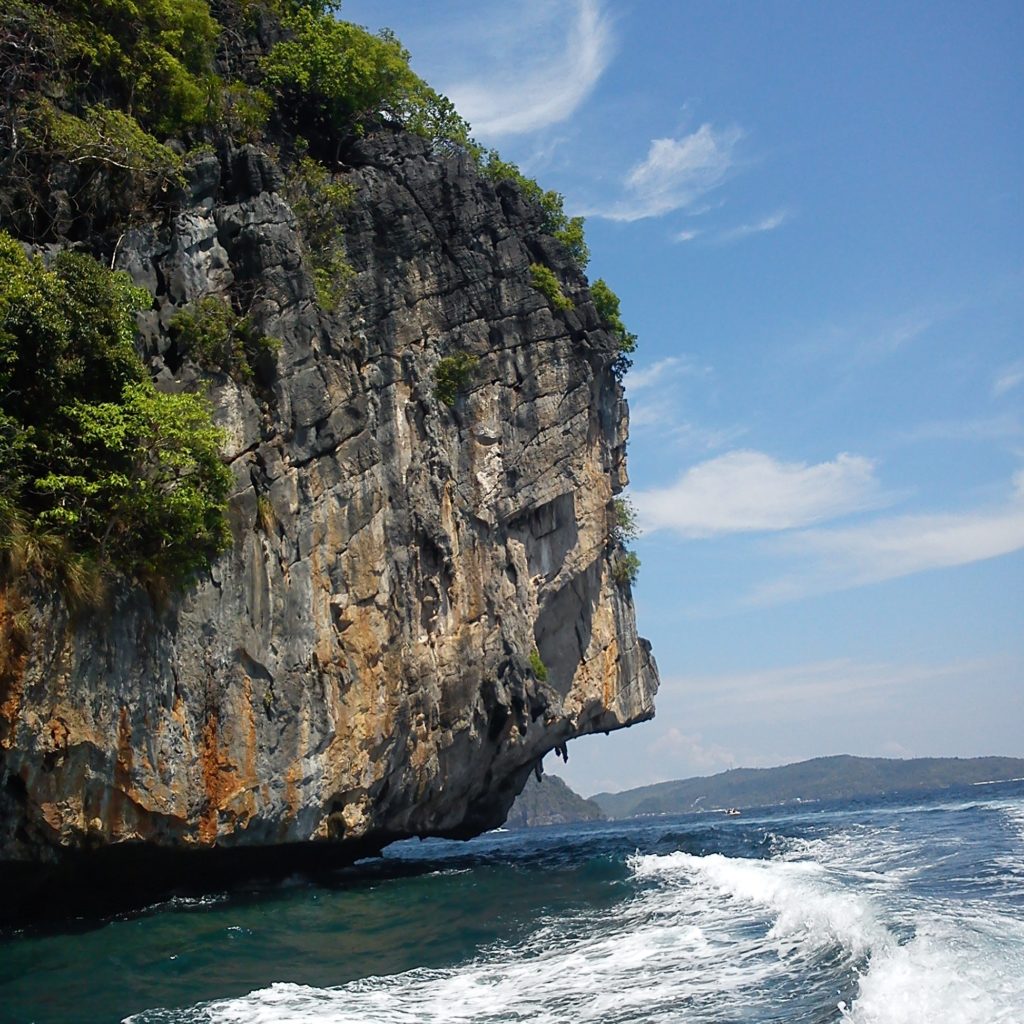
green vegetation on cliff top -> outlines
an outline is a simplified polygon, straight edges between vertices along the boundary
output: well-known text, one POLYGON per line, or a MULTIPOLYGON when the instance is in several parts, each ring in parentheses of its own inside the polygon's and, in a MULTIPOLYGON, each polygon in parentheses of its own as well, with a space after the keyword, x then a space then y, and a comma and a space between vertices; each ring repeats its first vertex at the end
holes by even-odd
MULTIPOLYGON (((0 295, 0 518, 5 559, 41 567, 75 559, 142 578, 187 579, 228 544, 225 510, 228 474, 217 458, 217 436, 201 398, 156 392, 134 347, 134 315, 152 300, 106 267, 129 226, 161 220, 182 201, 191 153, 251 142, 271 151, 286 169, 285 191, 296 212, 319 302, 326 311, 339 307, 351 273, 338 220, 354 194, 339 171, 338 157, 346 143, 373 129, 396 127, 422 135, 440 151, 467 154, 493 184, 510 183, 541 212, 540 229, 558 240, 581 271, 589 259, 581 218, 566 216, 562 196, 539 186, 496 153, 478 146, 452 104, 411 71, 408 53, 388 30, 375 35, 336 17, 340 4, 317 0, 6 0, 0 37, 0 80, 7 100, 0 112, 0 250, 5 274, 0 295), (43 243, 78 246, 103 259, 65 253, 45 264, 21 248, 43 243)), ((247 380, 266 345, 245 318, 214 298, 179 313, 172 328, 198 364, 247 380)), ((591 288, 591 300, 619 347, 613 370, 621 379, 636 341, 619 318, 618 300, 600 279, 591 288)), ((439 400, 451 405, 472 367, 441 362, 437 384, 439 400)), ((534 263, 531 279, 559 310, 573 308, 550 267, 534 263)))

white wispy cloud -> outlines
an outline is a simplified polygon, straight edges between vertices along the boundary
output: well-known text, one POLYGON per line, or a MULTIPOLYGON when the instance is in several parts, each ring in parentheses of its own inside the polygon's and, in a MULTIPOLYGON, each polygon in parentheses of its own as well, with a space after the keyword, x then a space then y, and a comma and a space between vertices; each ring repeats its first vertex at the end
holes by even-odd
POLYGON ((1024 384, 1024 359, 1003 368, 993 381, 992 392, 995 397, 1000 397, 1024 384))
POLYGON ((675 727, 668 727, 650 745, 650 750, 661 758, 669 758, 675 761, 684 761, 689 771, 700 774, 713 774, 735 764, 735 756, 731 751, 716 743, 707 741, 699 734, 685 733, 675 727))
POLYGON ((862 712, 875 694, 879 700, 890 700, 896 691, 980 673, 991 666, 990 662, 957 662, 938 664, 872 662, 838 658, 808 663, 743 672, 685 677, 669 680, 668 684, 685 697, 694 714, 711 719, 713 711, 734 716, 755 707, 759 716, 789 717, 795 714, 805 716, 810 707, 819 717, 824 710, 838 710, 849 703, 862 712))
MULTIPOLYGON (((721 230, 696 228, 689 228, 674 232, 671 236, 671 240, 678 243, 688 243, 699 238, 704 242, 715 245, 726 245, 756 235, 771 232, 788 223, 792 216, 789 210, 780 210, 754 221, 721 230)), ((689 208, 688 213, 695 216, 699 211, 689 208)))
POLYGON ((646 158, 631 168, 623 183, 625 197, 606 208, 588 211, 591 215, 617 221, 632 221, 661 216, 673 211, 689 207, 707 193, 723 183, 736 163, 735 151, 743 133, 737 128, 717 129, 708 122, 694 132, 681 138, 661 138, 652 140, 646 158))
POLYGON ((797 361, 825 361, 838 375, 845 375, 882 362, 907 350, 950 315, 950 307, 935 307, 910 310, 893 316, 862 318, 857 323, 821 325, 796 342, 790 351, 797 361))
POLYGON ((646 399, 630 414, 630 434, 653 434, 657 436, 659 447, 663 449, 669 448, 703 455, 735 445, 747 432, 747 428, 737 425, 722 427, 714 427, 679 418, 678 404, 673 400, 662 396, 646 399))
POLYGON ((740 449, 693 466, 670 487, 633 492, 643 530, 669 529, 687 538, 700 538, 732 533, 788 530, 876 507, 888 502, 876 479, 874 462, 862 456, 840 453, 834 460, 813 465, 797 462, 781 462, 762 452, 740 449))
POLYGON ((897 440, 912 443, 924 441, 953 441, 984 442, 1012 440, 1024 434, 1024 424, 1018 415, 1007 413, 1007 414, 971 419, 956 419, 928 421, 897 435, 897 440))
POLYGON ((656 434, 660 446, 668 446, 702 455, 736 444, 746 432, 746 428, 738 425, 719 427, 698 423, 682 415, 683 408, 693 411, 693 403, 682 397, 686 378, 703 381, 702 392, 708 392, 707 382, 713 378, 714 368, 688 355, 667 357, 647 366, 630 370, 627 380, 627 394, 630 400, 630 430, 636 434, 656 434))
MULTIPOLYGON (((531 49, 529 56, 518 57, 507 66, 514 69, 514 75, 458 82, 446 85, 446 92, 479 138, 496 138, 533 132, 564 121, 571 117, 591 93, 611 60, 614 47, 610 20, 598 0, 561 0, 546 7, 543 25, 532 24, 528 39, 531 49), (559 39, 556 52, 537 42, 546 38, 559 39), (570 24, 569 32, 560 36, 559 25, 570 24)), ((509 22, 513 32, 521 29, 520 22, 510 14, 509 22)))
POLYGON ((706 376, 711 373, 711 368, 700 364, 695 360, 686 356, 671 356, 657 361, 649 366, 630 370, 627 379, 627 386, 629 395, 664 383, 680 376, 706 376))
POLYGON ((956 514, 911 515, 879 518, 855 527, 804 530, 782 541, 783 549, 798 560, 797 570, 755 590, 749 601, 755 604, 770 604, 816 594, 866 585, 936 569, 955 567, 1007 555, 1024 548, 1024 470, 1014 476, 1012 495, 1002 507, 975 509, 956 514))
POLYGON ((750 236, 773 231, 783 226, 791 218, 788 210, 780 210, 753 222, 748 223, 723 231, 714 240, 718 242, 725 243, 737 241, 750 236))

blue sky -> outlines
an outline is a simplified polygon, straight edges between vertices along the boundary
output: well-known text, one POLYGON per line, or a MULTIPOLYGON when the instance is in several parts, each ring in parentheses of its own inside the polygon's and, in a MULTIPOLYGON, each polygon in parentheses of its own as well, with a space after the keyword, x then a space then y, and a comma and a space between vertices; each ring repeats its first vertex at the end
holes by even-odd
POLYGON ((1024 6, 1018 2, 655 2, 651 0, 462 0, 430 5, 404 0, 348 0, 341 15, 374 29, 390 26, 413 54, 413 66, 471 121, 476 136, 565 197, 568 212, 586 214, 592 277, 605 277, 620 296, 624 318, 641 342, 626 388, 631 407, 630 490, 646 530, 636 546, 644 565, 635 591, 641 632, 652 640, 664 680, 655 722, 622 733, 574 742, 561 775, 583 793, 834 753, 900 756, 1024 754, 1024 71, 1024 6))

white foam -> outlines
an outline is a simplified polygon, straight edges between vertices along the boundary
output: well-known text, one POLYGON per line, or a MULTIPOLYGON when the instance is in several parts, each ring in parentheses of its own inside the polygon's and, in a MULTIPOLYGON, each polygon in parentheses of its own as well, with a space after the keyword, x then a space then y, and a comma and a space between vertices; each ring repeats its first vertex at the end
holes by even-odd
POLYGON ((369 978, 329 990, 279 983, 241 998, 196 1007, 191 1017, 139 1015, 137 1021, 186 1020, 216 1024, 368 1024, 375 1021, 390 1024, 495 1024, 505 1022, 605 1024, 633 1021, 667 1024, 682 1020, 711 1024, 735 1007, 735 1017, 792 973, 791 953, 803 943, 816 948, 839 932, 855 947, 859 928, 869 927, 854 901, 839 898, 798 909, 799 899, 817 891, 817 875, 812 866, 674 855, 632 859, 635 876, 654 882, 607 914, 581 914, 547 921, 516 949, 493 949, 466 965, 448 970, 418 970, 383 978, 369 978), (765 907, 783 911, 765 916, 765 907), (736 899, 722 900, 724 890, 736 899))
POLYGON ((639 877, 679 874, 697 882, 704 881, 720 893, 766 909, 776 916, 767 936, 791 947, 803 941, 815 946, 840 944, 857 957, 892 942, 891 934, 879 923, 871 901, 860 894, 839 889, 822 866, 814 861, 796 862, 729 858, 719 854, 697 857, 682 852, 661 857, 641 856, 632 858, 631 867, 639 877))
POLYGON ((842 1017, 851 1024, 1020 1024, 1024 1021, 1024 942, 1014 950, 1005 933, 995 936, 970 927, 953 929, 948 923, 932 923, 921 930, 908 944, 892 948, 875 957, 860 984, 860 995, 842 1017))
POLYGON ((1024 843, 1024 802, 1016 801, 1007 801, 992 804, 996 809, 1001 812, 1021 841, 1024 843))
POLYGON ((825 839, 782 843, 779 857, 763 860, 685 854, 635 855, 628 861, 638 892, 606 912, 588 911, 542 920, 532 935, 515 946, 490 948, 470 962, 444 970, 417 970, 324 989, 277 983, 242 998, 219 1001, 184 1012, 141 1014, 134 1020, 229 1024, 504 1024, 508 1022, 596 1024, 711 1024, 727 1019, 774 1019, 787 997, 811 999, 821 1020, 841 1016, 845 1024, 1024 1024, 1024 923, 1003 907, 914 895, 907 882, 944 852, 929 849, 926 838, 908 844, 897 828, 855 825, 825 839))

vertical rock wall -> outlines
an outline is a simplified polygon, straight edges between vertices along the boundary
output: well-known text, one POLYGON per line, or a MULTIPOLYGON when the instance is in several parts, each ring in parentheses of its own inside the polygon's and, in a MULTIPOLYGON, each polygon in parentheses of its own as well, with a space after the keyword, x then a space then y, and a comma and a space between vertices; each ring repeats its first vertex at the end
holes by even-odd
POLYGON ((407 835, 468 835, 499 823, 537 760, 573 737, 651 718, 658 677, 646 643, 637 637, 630 591, 612 579, 611 500, 625 484, 626 408, 611 366, 616 343, 600 325, 581 275, 513 185, 488 183, 464 156, 438 157, 418 138, 386 132, 357 142, 342 158, 357 195, 344 228, 354 276, 342 309, 328 316, 317 307, 293 213, 280 193, 281 175, 270 156, 249 148, 208 157, 194 170, 190 198, 169 227, 128 232, 116 260, 157 297, 140 326, 162 388, 204 387, 195 368, 175 352, 166 329, 173 312, 208 293, 244 295, 262 328, 283 342, 276 366, 249 387, 215 376, 210 389, 236 482, 231 504, 234 547, 189 592, 159 600, 137 589, 115 593, 107 608, 71 616, 57 595, 0 593, 0 861, 40 861, 129 841, 170 848, 252 847, 328 838, 362 848, 407 835), (479 359, 451 409, 434 394, 437 362, 458 351, 479 359), (550 265, 577 307, 561 313, 529 283, 532 262, 550 265), (530 668, 535 649, 549 672, 545 683, 530 668))

